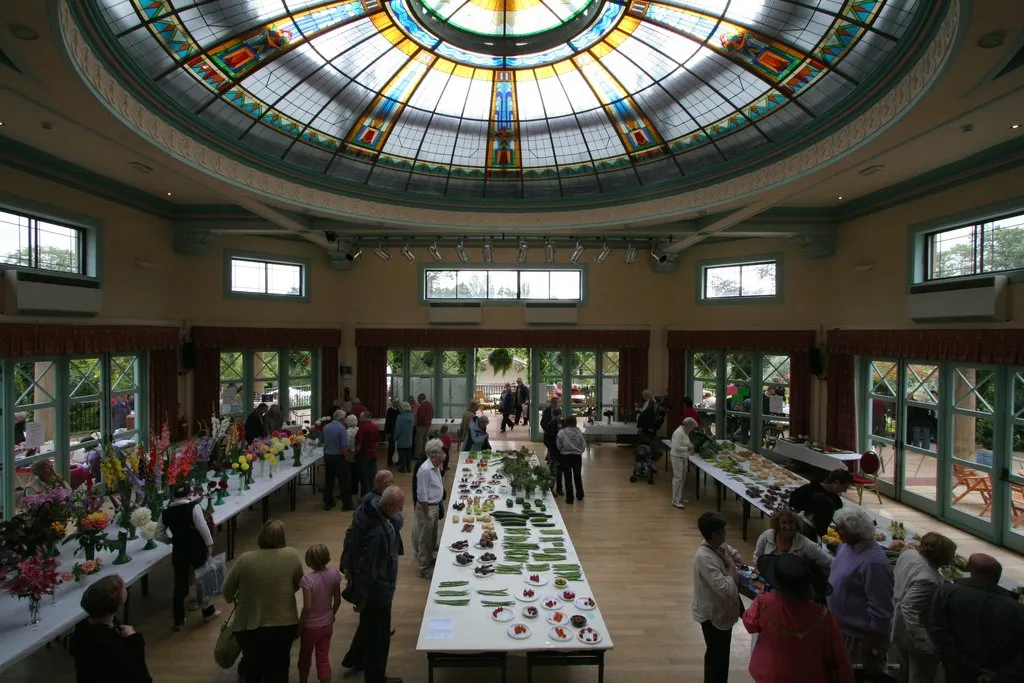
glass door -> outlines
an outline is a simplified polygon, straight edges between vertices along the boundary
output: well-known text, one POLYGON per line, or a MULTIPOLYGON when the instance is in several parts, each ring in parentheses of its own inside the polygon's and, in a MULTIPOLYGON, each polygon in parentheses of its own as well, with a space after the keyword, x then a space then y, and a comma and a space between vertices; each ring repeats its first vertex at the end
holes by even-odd
POLYGON ((941 374, 939 365, 904 360, 902 367, 903 407, 900 436, 902 471, 901 487, 907 495, 903 498, 908 503, 934 514, 938 513, 939 469, 939 442, 943 438, 940 420, 941 411, 938 400, 941 374))
POLYGON ((604 413, 610 411, 614 421, 624 421, 624 417, 620 414, 618 393, 619 389, 619 351, 606 351, 601 355, 600 380, 600 408, 596 419, 600 421, 604 419, 604 413))
POLYGON ((1012 381, 1011 412, 1009 443, 1009 457, 1004 461, 1003 474, 1000 478, 1008 490, 1005 506, 1003 544, 1019 552, 1024 552, 1024 368, 1015 368, 1010 374, 1012 381))
POLYGON ((877 476, 878 487, 881 492, 895 499, 899 499, 898 492, 902 479, 901 441, 897 438, 899 412, 897 408, 899 393, 899 362, 879 359, 868 359, 866 363, 867 387, 865 394, 867 402, 866 409, 862 409, 862 415, 868 416, 867 423, 868 438, 860 443, 869 443, 868 447, 879 455, 881 466, 877 476))
POLYGON ((578 417, 586 417, 596 408, 597 394, 597 351, 571 351, 572 362, 571 367, 571 414, 578 417))
POLYGON ((726 428, 725 438, 741 444, 751 444, 751 416, 753 405, 752 389, 753 365, 753 355, 749 353, 739 353, 729 352, 725 356, 726 372, 726 428))
POLYGON ((993 518, 994 473, 997 435, 995 426, 997 374, 995 368, 956 366, 952 368, 951 418, 952 422, 952 449, 946 472, 950 495, 947 513, 950 519, 988 538, 994 537, 993 518))
POLYGON ((385 394, 389 400, 394 399, 401 401, 405 401, 408 397, 407 391, 405 385, 405 350, 401 348, 389 348, 387 351, 386 381, 385 394))
POLYGON ((719 356, 717 352, 708 351, 692 353, 690 360, 690 375, 693 379, 690 395, 701 418, 701 425, 709 430, 712 435, 722 437, 717 420, 718 410, 719 385, 718 380, 719 376, 718 367, 719 356))
POLYGON ((765 439, 789 436, 790 386, 790 369, 791 359, 789 355, 780 355, 764 354, 761 358, 761 372, 763 384, 763 392, 761 397, 762 433, 765 439))
POLYGON ((547 350, 531 349, 531 378, 532 382, 531 393, 532 402, 531 431, 533 439, 540 439, 542 435, 540 429, 540 419, 543 411, 549 404, 551 398, 556 398, 561 405, 564 414, 568 414, 565 402, 569 399, 564 395, 563 387, 564 381, 563 352, 559 350, 547 350))
POLYGON ((446 418, 461 418, 467 409, 470 400, 470 389, 475 386, 473 374, 475 364, 469 362, 475 352, 469 349, 441 351, 441 391, 439 411, 435 416, 446 418))
POLYGON ((409 396, 404 399, 417 399, 420 393, 424 394, 432 403, 436 403, 434 393, 435 359, 434 349, 409 350, 409 371, 408 386, 409 396))

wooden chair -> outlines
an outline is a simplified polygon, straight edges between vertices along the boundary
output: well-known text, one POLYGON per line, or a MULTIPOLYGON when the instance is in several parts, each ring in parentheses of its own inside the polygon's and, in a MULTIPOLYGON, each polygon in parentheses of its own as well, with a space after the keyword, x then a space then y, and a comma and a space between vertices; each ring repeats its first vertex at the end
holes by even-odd
POLYGON ((953 462, 954 484, 952 488, 954 495, 952 503, 957 504, 972 492, 978 493, 982 497, 983 506, 980 516, 985 517, 991 508, 992 497, 991 474, 982 473, 953 462), (964 490, 957 495, 956 488, 963 485, 964 490))
POLYGON ((1011 492, 1011 513, 1013 522, 1012 527, 1017 528, 1024 520, 1024 484, 1010 482, 1011 492))
POLYGON ((860 472, 853 474, 853 481, 858 493, 858 503, 862 505, 863 494, 865 490, 875 491, 879 504, 882 504, 880 493, 877 488, 877 474, 880 469, 880 457, 873 451, 868 451, 862 455, 859 464, 860 472))

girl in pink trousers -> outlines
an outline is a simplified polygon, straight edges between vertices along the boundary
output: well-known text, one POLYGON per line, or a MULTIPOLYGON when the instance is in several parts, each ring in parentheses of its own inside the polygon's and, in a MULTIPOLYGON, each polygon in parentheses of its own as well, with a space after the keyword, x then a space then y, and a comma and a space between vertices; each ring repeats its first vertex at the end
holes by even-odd
POLYGON ((315 651, 317 674, 320 683, 330 683, 332 676, 329 658, 330 645, 336 613, 341 605, 341 573, 336 569, 326 567, 331 560, 328 548, 322 544, 316 544, 309 547, 305 554, 305 562, 313 571, 303 576, 300 582, 303 599, 303 606, 299 622, 301 641, 298 665, 301 683, 308 683, 312 657, 315 651))

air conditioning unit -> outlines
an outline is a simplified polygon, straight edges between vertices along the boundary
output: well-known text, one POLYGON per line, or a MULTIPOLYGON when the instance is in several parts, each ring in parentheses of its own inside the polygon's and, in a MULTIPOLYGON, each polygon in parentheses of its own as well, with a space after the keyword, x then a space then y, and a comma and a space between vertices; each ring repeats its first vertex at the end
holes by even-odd
POLYGON ((907 301, 909 317, 916 322, 923 323, 952 322, 1004 322, 1010 319, 1008 280, 1005 275, 992 275, 947 282, 937 281, 912 286, 907 301))
POLYGON ((431 303, 429 309, 428 320, 430 324, 461 325, 480 324, 482 320, 482 307, 480 303, 431 303))
POLYGON ((525 323, 533 325, 557 325, 576 324, 578 319, 578 310, 576 304, 525 304, 525 323))
POLYGON ((100 313, 102 305, 102 292, 99 282, 87 280, 77 280, 50 274, 30 271, 6 270, 3 276, 6 282, 5 303, 5 312, 9 314, 78 316, 94 316, 100 313))

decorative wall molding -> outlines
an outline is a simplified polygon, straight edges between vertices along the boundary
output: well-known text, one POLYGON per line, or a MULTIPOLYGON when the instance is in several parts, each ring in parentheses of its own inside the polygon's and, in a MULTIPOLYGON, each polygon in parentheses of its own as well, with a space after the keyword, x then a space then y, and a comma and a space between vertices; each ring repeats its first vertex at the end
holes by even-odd
POLYGON ((918 60, 905 75, 860 116, 836 132, 780 160, 745 175, 669 197, 635 203, 565 212, 535 213, 437 210, 368 201, 304 186, 255 169, 203 145, 171 125, 130 94, 107 69, 90 45, 74 18, 68 2, 60 2, 59 21, 66 50, 83 81, 113 114, 142 136, 182 162, 234 186, 301 209, 325 212, 360 221, 407 225, 439 229, 489 229, 525 232, 542 230, 618 226, 625 223, 673 218, 687 212, 714 207, 776 188, 832 164, 868 142, 898 120, 926 92, 943 67, 953 45, 962 11, 959 2, 949 2, 946 14, 918 60))

